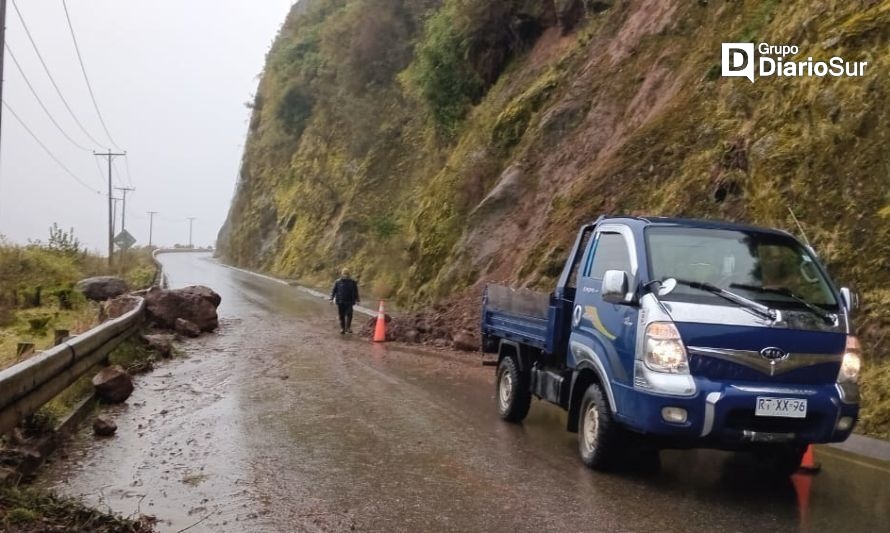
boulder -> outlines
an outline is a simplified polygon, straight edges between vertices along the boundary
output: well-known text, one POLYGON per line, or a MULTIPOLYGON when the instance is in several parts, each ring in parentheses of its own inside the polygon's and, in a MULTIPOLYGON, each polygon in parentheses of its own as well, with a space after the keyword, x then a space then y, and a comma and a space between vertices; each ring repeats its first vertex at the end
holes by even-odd
POLYGON ((478 339, 470 333, 466 331, 462 331, 453 336, 452 343, 454 349, 462 351, 474 352, 479 350, 480 343, 478 339))
POLYGON ((134 390, 134 386, 131 377, 123 368, 118 365, 113 365, 102 370, 93 377, 92 381, 96 394, 101 402, 106 403, 122 403, 127 399, 134 390))
POLYGON ((173 353, 173 336, 166 334, 151 334, 142 336, 143 341, 147 344, 150 349, 154 351, 163 358, 170 358, 173 353))
POLYGON ((182 318, 176 318, 174 325, 174 330, 181 336, 194 338, 200 336, 202 332, 200 328, 197 325, 190 321, 182 318))
POLYGON ((207 287, 189 287, 181 289, 167 290, 154 287, 145 294, 146 309, 149 320, 161 327, 168 329, 175 329, 177 319, 183 319, 193 323, 202 331, 212 331, 218 327, 217 306, 221 300, 220 296, 207 287))
POLYGON ((187 294, 191 294, 201 298, 205 299, 217 307, 221 304, 221 296, 210 288, 205 286, 191 286, 179 290, 181 292, 187 294))
POLYGON ((80 281, 75 285, 75 289, 83 293, 86 298, 96 301, 104 301, 122 295, 128 291, 128 287, 125 281, 119 278, 111 276, 102 276, 84 279, 80 281))
POLYGON ((138 306, 139 302, 139 298, 128 294, 125 294, 109 300, 102 304, 101 313, 101 321, 114 319, 124 315, 138 306))
POLYGON ((97 417, 93 423, 93 430, 95 435, 104 437, 113 436, 117 429, 117 427, 114 422, 102 417, 97 417))

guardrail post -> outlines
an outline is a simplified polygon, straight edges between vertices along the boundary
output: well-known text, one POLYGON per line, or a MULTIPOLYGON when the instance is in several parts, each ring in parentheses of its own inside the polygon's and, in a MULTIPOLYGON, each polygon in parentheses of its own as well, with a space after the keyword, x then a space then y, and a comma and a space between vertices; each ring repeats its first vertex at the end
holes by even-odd
POLYGON ((35 349, 34 343, 24 342, 19 342, 17 346, 16 354, 16 358, 19 359, 26 357, 34 353, 35 349))
POLYGON ((70 335, 70 331, 66 329, 55 329, 54 332, 54 346, 58 346, 67 339, 70 335))

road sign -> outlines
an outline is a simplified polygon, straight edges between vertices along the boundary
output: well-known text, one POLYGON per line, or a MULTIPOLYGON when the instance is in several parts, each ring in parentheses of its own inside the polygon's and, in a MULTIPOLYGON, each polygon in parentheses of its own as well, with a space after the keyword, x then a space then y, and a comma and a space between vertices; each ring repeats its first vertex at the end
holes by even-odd
POLYGON ((136 239, 126 230, 122 230, 114 239, 114 243, 122 250, 126 250, 132 247, 136 243, 136 239))

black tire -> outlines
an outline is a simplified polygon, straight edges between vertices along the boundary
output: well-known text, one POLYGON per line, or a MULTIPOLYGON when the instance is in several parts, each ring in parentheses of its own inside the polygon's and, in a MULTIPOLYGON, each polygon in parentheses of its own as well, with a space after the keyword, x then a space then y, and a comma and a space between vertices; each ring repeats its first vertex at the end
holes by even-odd
POLYGON ((503 358, 498 366, 496 384, 496 402, 499 414, 502 419, 512 422, 520 422, 525 418, 530 408, 531 398, 527 374, 519 370, 517 363, 513 358, 508 356, 503 358))
POLYGON ((620 463, 620 458, 622 431, 619 425, 615 422, 607 400, 599 384, 593 383, 586 390, 582 399, 578 424, 578 440, 579 452, 583 463, 590 468, 603 471, 615 469, 620 463))
POLYGON ((776 444, 774 445, 765 445, 754 450, 753 454, 755 460, 760 468, 767 474, 777 478, 785 478, 795 473, 800 469, 801 461, 806 450, 806 446, 794 444, 776 444))
POLYGON ((634 460, 636 471, 644 473, 657 473, 661 468, 660 450, 656 449, 645 449, 638 451, 634 460))

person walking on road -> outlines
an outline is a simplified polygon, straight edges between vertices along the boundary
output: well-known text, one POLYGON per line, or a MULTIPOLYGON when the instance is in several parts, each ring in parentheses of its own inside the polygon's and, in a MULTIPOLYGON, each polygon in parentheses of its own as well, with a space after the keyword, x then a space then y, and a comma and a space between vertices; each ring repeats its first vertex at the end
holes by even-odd
POLYGON ((338 312, 341 329, 341 335, 347 333, 352 333, 351 326, 353 315, 353 306, 360 302, 359 292, 357 282, 351 278, 348 269, 344 268, 341 272, 341 276, 335 283, 332 290, 330 302, 335 302, 338 308, 338 312))

